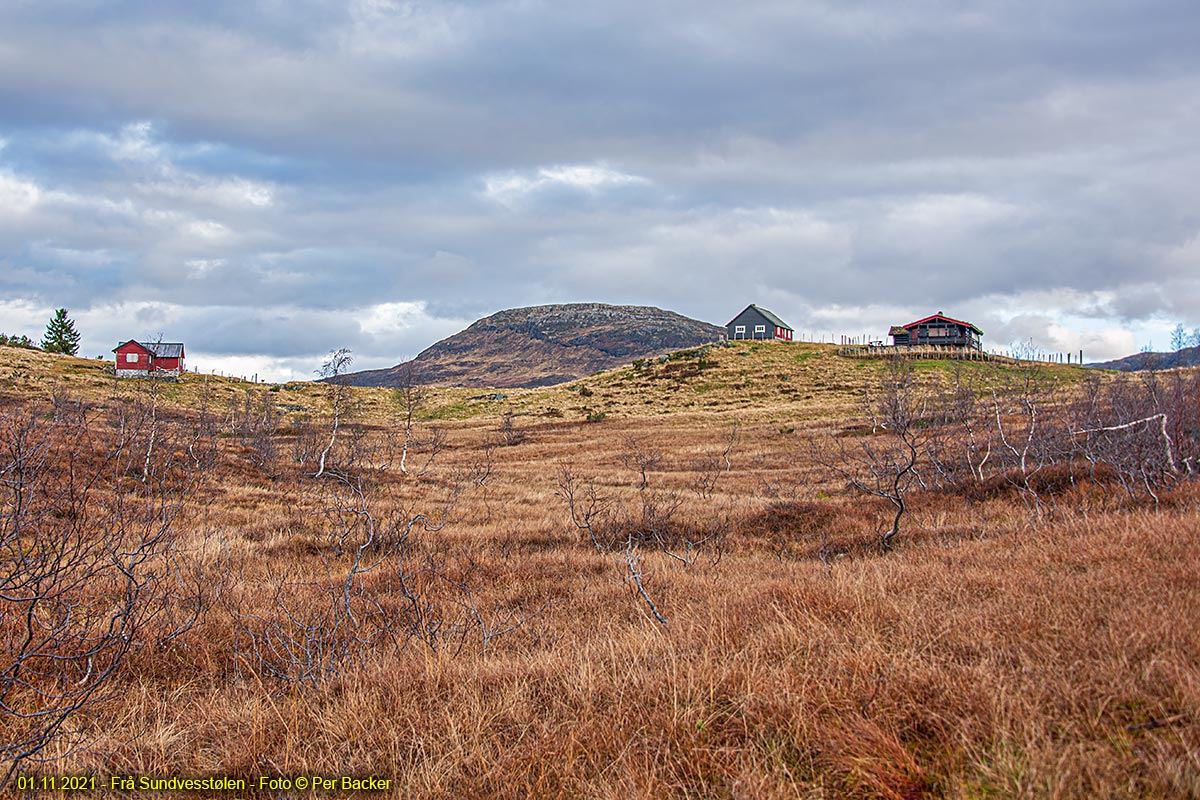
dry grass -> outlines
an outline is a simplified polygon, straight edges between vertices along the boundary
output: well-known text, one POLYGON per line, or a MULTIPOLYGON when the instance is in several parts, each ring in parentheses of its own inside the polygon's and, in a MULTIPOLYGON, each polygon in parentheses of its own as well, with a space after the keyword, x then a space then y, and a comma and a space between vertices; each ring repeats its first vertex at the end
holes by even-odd
MULTIPOLYGON (((221 435, 218 463, 197 487, 174 533, 185 567, 208 574, 221 593, 197 628, 162 648, 143 642, 124 663, 117 696, 74 718, 90 744, 53 767, 59 773, 187 775, 352 774, 391 776, 396 797, 1200 797, 1200 613, 1197 490, 1186 484, 1157 510, 1127 502, 1087 516, 1064 501, 1047 520, 1034 521, 1021 499, 998 491, 971 497, 932 492, 918 496, 898 550, 882 556, 875 545, 880 509, 817 472, 801 434, 840 426, 853 415, 875 367, 838 358, 827 346, 718 348, 711 369, 677 380, 659 364, 607 373, 568 387, 511 392, 504 402, 469 400, 478 391, 438 391, 427 413, 447 431, 447 447, 426 478, 372 471, 368 499, 381 521, 414 506, 429 510, 456 485, 464 489, 445 528, 417 536, 388 563, 415 567, 432 559, 453 585, 424 573, 423 596, 444 622, 463 612, 464 588, 488 625, 515 615, 525 624, 483 647, 478 629, 468 629, 457 647, 380 640, 315 685, 277 680, 237 649, 237 610, 272 613, 272 585, 286 584, 290 608, 311 614, 327 605, 326 588, 351 567, 331 546, 328 485, 286 458, 288 433, 275 471, 253 467, 237 437, 221 435), (702 548, 689 566, 647 544, 640 549, 645 587, 669 622, 660 626, 631 584, 622 550, 598 553, 572 523, 555 487, 560 463, 597 482, 603 494, 634 508, 641 495, 626 458, 631 438, 664 458, 650 473, 651 489, 677 490, 684 501, 672 522, 690 531, 727 512, 733 522, 723 548, 702 548), (480 464, 504 408, 514 409, 529 438, 517 446, 491 449, 492 471, 483 482, 465 476, 480 464), (709 497, 691 490, 704 461, 719 455, 734 420, 741 424, 738 444, 709 497), (583 420, 600 409, 609 415, 597 424, 583 420)), ((88 363, 0 349, 6 403, 50 393, 54 381, 100 405, 111 402, 113 381, 88 363)), ((362 585, 397 620, 406 612, 395 569, 387 565, 362 577, 362 585)), ((388 392, 362 390, 360 417, 380 440, 390 416, 388 392)), ((161 402, 190 420, 203 387, 188 381, 163 389, 161 402)), ((322 387, 283 387, 277 399, 324 412, 322 387)), ((246 387, 211 379, 228 403, 246 387)))

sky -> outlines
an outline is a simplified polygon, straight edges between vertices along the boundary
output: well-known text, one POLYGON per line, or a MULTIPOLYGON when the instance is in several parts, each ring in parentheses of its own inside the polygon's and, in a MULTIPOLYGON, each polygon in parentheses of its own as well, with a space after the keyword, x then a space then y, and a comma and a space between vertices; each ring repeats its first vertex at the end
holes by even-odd
POLYGON ((0 332, 40 338, 54 309, 67 307, 82 336, 80 355, 104 355, 129 338, 186 342, 190 368, 274 380, 309 379, 331 349, 350 347, 358 369, 391 366, 486 315, 505 308, 559 302, 602 302, 656 306, 722 325, 752 301, 777 313, 805 337, 885 336, 887 328, 939 311, 981 326, 988 348, 1024 343, 1099 360, 1166 346, 1173 326, 1200 327, 1200 9, 1195 0, 928 0, 553 1, 233 0, 7 0, 0 4, 0 332))

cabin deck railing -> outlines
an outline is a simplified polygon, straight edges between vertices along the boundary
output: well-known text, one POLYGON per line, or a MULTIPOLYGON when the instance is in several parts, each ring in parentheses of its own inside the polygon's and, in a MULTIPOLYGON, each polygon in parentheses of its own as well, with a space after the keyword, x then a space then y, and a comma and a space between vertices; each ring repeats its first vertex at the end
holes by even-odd
POLYGON ((857 345, 841 347, 838 352, 842 356, 853 358, 881 358, 928 359, 983 361, 1011 364, 1021 363, 1018 359, 1005 355, 971 347, 939 345, 913 345, 909 346, 881 345, 857 345))

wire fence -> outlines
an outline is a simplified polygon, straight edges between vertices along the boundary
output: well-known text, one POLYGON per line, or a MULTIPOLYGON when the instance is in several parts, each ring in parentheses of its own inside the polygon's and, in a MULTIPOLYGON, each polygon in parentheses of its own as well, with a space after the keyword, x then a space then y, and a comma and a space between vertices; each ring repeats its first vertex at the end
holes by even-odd
POLYGON ((1070 353, 1051 353, 1036 351, 988 351, 970 347, 939 345, 922 345, 902 346, 875 344, 850 345, 839 348, 839 355, 852 358, 888 358, 984 361, 1011 364, 1027 363, 1082 364, 1082 350, 1078 355, 1070 353))

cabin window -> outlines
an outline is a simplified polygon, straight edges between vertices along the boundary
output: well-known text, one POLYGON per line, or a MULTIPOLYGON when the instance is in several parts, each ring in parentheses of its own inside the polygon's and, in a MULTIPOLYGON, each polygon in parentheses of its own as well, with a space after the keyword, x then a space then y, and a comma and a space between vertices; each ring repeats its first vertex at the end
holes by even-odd
POLYGON ((126 363, 137 363, 138 359, 138 355, 135 353, 126 353, 126 363))
POLYGON ((765 325, 755 325, 755 333, 765 333, 766 327, 765 325))
POLYGON ((928 335, 931 337, 938 337, 947 336, 951 334, 950 329, 944 328, 930 328, 928 331, 928 335))

